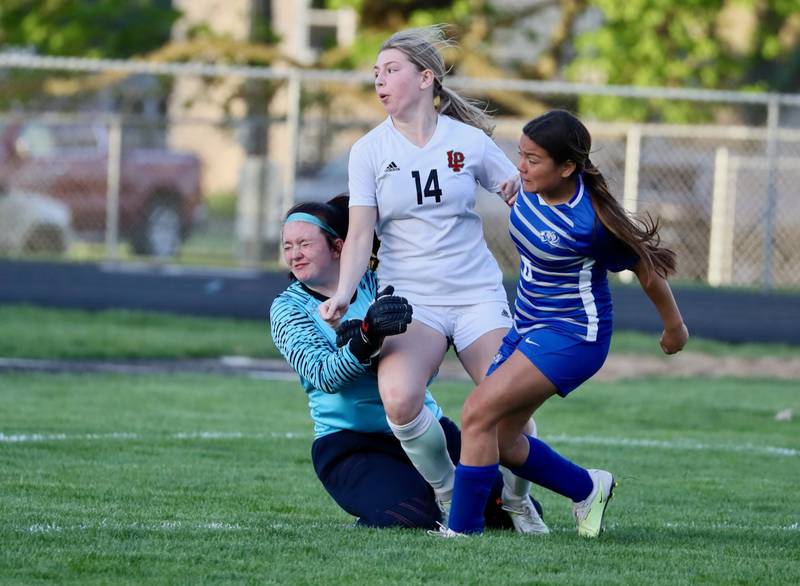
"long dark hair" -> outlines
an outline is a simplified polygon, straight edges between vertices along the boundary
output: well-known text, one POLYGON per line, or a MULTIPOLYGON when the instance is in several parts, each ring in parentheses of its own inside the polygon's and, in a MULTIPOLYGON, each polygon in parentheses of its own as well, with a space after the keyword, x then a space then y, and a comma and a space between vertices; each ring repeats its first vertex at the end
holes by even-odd
MULTIPOLYGON (((346 191, 325 202, 305 202, 296 204, 289 209, 284 220, 294 213, 307 213, 318 218, 334 230, 340 240, 346 240, 349 226, 349 195, 346 191)), ((374 235, 372 257, 369 267, 374 270, 377 266, 377 251, 380 245, 378 238, 374 235)), ((336 249, 335 242, 338 238, 324 230, 320 231, 325 238, 331 251, 336 249)), ((297 280, 291 272, 289 276, 290 280, 297 280)))
POLYGON ((569 112, 562 110, 552 110, 527 123, 523 129, 524 135, 546 151, 558 165, 570 161, 576 165, 575 173, 581 173, 597 218, 613 235, 633 250, 646 265, 648 269, 665 278, 676 271, 676 255, 672 250, 660 246, 660 237, 658 233, 659 222, 648 213, 637 216, 629 215, 611 193, 604 177, 597 167, 590 161, 591 136, 582 122, 569 112))

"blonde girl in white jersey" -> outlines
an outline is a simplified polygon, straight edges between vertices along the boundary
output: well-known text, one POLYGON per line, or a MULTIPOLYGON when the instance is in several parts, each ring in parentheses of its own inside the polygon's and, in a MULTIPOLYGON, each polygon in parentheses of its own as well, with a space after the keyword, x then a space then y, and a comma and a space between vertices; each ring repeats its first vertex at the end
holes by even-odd
MULTIPOLYGON (((385 340, 378 369, 378 384, 390 427, 415 466, 434 489, 445 515, 451 498, 455 470, 446 450, 445 436, 437 420, 423 407, 426 385, 441 364, 451 339, 462 364, 476 384, 482 380, 511 323, 502 275, 484 240, 481 222, 474 210, 478 182, 489 191, 515 193, 517 176, 515 167, 489 137, 493 128, 489 115, 443 85, 445 66, 438 47, 447 44, 441 26, 397 32, 383 44, 374 66, 375 90, 389 117, 355 144, 351 150, 349 167, 350 227, 343 250, 337 293, 318 308, 324 319, 334 325, 344 314, 370 258, 374 230, 382 240, 378 275, 382 287, 390 284, 414 306, 414 319, 405 334, 385 340)), ((528 497, 530 484, 506 473, 505 505, 520 532, 541 533, 548 531, 528 497)))

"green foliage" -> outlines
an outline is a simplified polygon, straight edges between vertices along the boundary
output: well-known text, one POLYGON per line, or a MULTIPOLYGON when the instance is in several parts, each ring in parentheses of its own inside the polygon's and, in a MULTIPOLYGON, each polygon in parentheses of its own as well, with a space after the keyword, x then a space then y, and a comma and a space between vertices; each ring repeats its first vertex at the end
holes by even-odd
MULTIPOLYGON (((0 47, 7 45, 32 50, 39 55, 99 58, 126 58, 147 53, 160 47, 169 40, 172 26, 180 15, 167 0, 136 0, 125 2, 114 0, 1 0, 0 5, 0 47)), ((7 71, 7 83, 0 84, 0 108, 22 104, 35 108, 54 108, 48 83, 57 80, 72 80, 79 86, 83 75, 65 71, 15 70, 7 71)), ((61 96, 61 105, 67 101, 61 96)))
POLYGON ((352 46, 348 47, 345 54, 339 56, 339 62, 335 65, 357 68, 366 66, 374 62, 381 45, 391 34, 401 29, 423 27, 439 24, 448 24, 448 34, 456 36, 468 29, 473 18, 493 12, 487 3, 479 0, 439 0, 435 1, 403 0, 393 0, 386 2, 365 2, 361 0, 327 0, 327 8, 351 7, 358 12, 360 32, 352 46))
MULTIPOLYGON (((595 0, 590 4, 602 13, 602 25, 581 34, 575 40, 577 55, 567 70, 573 80, 622 85, 713 89, 795 91, 800 87, 800 26, 796 2, 757 2, 746 0, 633 0, 622 2, 611 0, 595 0)), ((680 102, 639 101, 616 98, 587 96, 580 99, 581 112, 604 118, 648 121, 685 122, 707 121, 713 117, 714 107, 680 102)))
POLYGON ((179 12, 172 8, 170 2, 159 0, 137 0, 125 2, 114 0, 4 0, 0 5, 0 43, 35 48, 38 54, 103 58, 123 58, 147 52, 162 45, 169 39, 172 26, 179 16, 179 12))
MULTIPOLYGON (((213 358, 229 355, 280 358, 270 336, 266 319, 269 299, 264 300, 265 321, 198 317, 152 312, 113 310, 95 312, 13 305, 0 306, 0 319, 5 335, 0 337, 0 356, 20 358, 81 359, 103 358, 112 359, 158 358, 213 358)), ((686 350, 716 356, 794 358, 800 351, 796 346, 773 344, 733 344, 692 337, 686 350)), ((658 334, 620 331, 613 334, 612 353, 663 355, 658 347, 658 334)))
MULTIPOLYGON (((414 15, 439 13, 445 16, 449 15, 454 5, 470 4, 469 0, 385 0, 381 2, 370 2, 362 0, 327 0, 326 5, 330 8, 335 9, 345 7, 351 7, 359 13, 360 26, 364 28, 378 28, 386 30, 391 30, 404 23, 411 21, 414 15)), ((437 22, 452 22, 452 20, 436 21, 437 22)))
MULTIPOLYGON (((791 584, 800 582, 800 541, 795 493, 799 468, 797 422, 774 422, 773 411, 797 404, 796 384, 762 381, 633 381, 623 384, 591 384, 566 400, 550 400, 537 416, 542 437, 575 462, 612 469, 621 482, 608 513, 608 532, 595 542, 577 538, 566 499, 535 487, 553 534, 537 540, 499 531, 465 540, 436 540, 421 531, 355 529, 351 518, 334 504, 314 475, 309 454, 312 437, 305 396, 296 383, 210 376, 139 377, 5 374, 0 380, 0 463, 0 575, 4 584, 195 584, 216 583, 281 584, 472 584, 488 581, 503 584, 791 584), (786 448, 783 456, 767 447, 786 448)), ((432 390, 449 415, 456 415, 468 389, 467 385, 437 385, 432 390)))
POLYGON ((118 358, 195 358, 240 355, 255 357, 279 357, 269 334, 267 316, 269 299, 264 301, 264 321, 191 317, 160 313, 116 310, 99 312, 47 309, 22 306, 0 306, 0 319, 5 335, 0 337, 0 356, 25 358, 118 358))

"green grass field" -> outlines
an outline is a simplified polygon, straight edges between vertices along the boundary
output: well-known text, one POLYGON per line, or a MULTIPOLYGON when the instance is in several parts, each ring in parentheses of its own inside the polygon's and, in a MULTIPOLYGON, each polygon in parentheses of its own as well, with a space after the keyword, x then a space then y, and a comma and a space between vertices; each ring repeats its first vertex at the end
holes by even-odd
MULTIPOLYGON (((265 301, 265 321, 191 317, 151 312, 116 310, 94 312, 35 307, 22 305, 0 305, 0 321, 4 335, 0 337, 0 357, 66 359, 96 358, 121 359, 150 358, 197 358, 239 355, 254 357, 281 357, 270 338, 266 318, 269 304, 265 301)), ((800 356, 800 347, 779 344, 733 344, 692 337, 686 350, 717 356, 760 357, 766 356, 787 358, 800 356)), ((657 334, 615 332, 612 342, 612 352, 663 356, 657 342, 657 334)))
MULTIPOLYGON (((589 382, 570 399, 550 401, 537 415, 541 436, 579 463, 613 470, 621 483, 608 513, 608 531, 596 542, 577 537, 567 503, 560 497, 537 490, 553 535, 532 539, 509 532, 490 532, 479 538, 441 541, 418 531, 357 529, 322 489, 312 471, 309 452, 312 436, 304 396, 297 384, 248 378, 182 375, 151 377, 1 373, 0 388, 0 584, 187 584, 210 583, 293 584, 677 584, 800 584, 800 509, 796 503, 800 468, 800 427, 797 421, 775 422, 776 411, 800 407, 797 384, 765 380, 641 380, 610 384, 589 382)), ((468 386, 438 382, 433 390, 449 415, 456 417, 468 386)))

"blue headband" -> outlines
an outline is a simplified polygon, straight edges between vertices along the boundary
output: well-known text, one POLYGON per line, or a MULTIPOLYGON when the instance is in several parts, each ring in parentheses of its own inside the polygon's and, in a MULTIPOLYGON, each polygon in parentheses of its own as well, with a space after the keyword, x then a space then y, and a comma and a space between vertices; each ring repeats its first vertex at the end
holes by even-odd
POLYGON ((318 217, 308 213, 298 212, 289 215, 285 220, 284 225, 291 222, 297 222, 297 221, 309 223, 317 226, 334 237, 340 239, 342 238, 336 231, 318 217))

